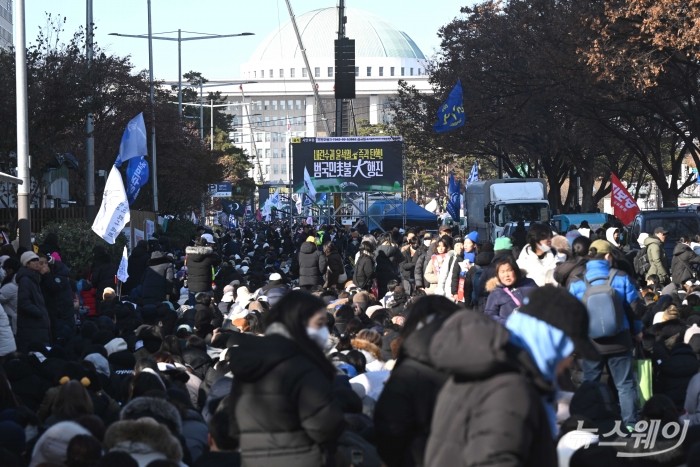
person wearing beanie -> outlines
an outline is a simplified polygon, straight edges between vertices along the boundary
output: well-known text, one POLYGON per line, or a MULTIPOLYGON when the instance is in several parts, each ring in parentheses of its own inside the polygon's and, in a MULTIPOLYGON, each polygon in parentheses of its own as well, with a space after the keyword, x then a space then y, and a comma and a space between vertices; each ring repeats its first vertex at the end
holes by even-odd
POLYGON ((465 237, 464 242, 464 250, 463 254, 464 260, 468 260, 470 264, 474 264, 476 257, 478 253, 478 249, 477 245, 479 241, 479 237, 478 232, 472 231, 465 237))
POLYGON ((194 307, 196 303, 195 296, 198 292, 211 292, 214 279, 213 269, 220 263, 220 258, 209 243, 205 240, 200 238, 195 246, 190 246, 186 247, 186 251, 185 264, 187 268, 187 274, 186 279, 189 296, 189 305, 194 307))
POLYGON ((504 327, 481 313, 455 313, 444 323, 431 341, 429 352, 430 361, 450 375, 437 398, 424 460, 426 467, 454 465, 487 465, 497 458, 508 464, 557 466, 556 441, 557 436, 556 407, 557 378, 573 362, 572 353, 591 360, 599 357, 587 336, 588 315, 582 303, 561 288, 547 285, 534 290, 517 311, 510 315, 504 327))
POLYGON ((569 292, 581 301, 589 285, 603 284, 609 281, 618 299, 622 301, 625 312, 620 330, 616 335, 593 340, 594 345, 603 358, 598 361, 583 359, 581 363, 584 375, 584 381, 600 382, 603 370, 606 364, 617 390, 620 403, 622 420, 628 426, 632 426, 636 423, 638 410, 637 384, 634 374, 634 360, 632 353, 634 343, 631 336, 641 333, 642 323, 634 318, 643 315, 643 301, 634 283, 627 274, 619 270, 612 270, 614 263, 612 252, 614 246, 605 240, 599 239, 591 243, 583 280, 574 281, 569 287, 569 292))
POLYGON ((323 276, 326 272, 328 264, 326 256, 318 250, 315 239, 310 242, 308 238, 301 246, 298 253, 299 275, 299 286, 305 289, 309 290, 315 286, 323 284, 323 276))

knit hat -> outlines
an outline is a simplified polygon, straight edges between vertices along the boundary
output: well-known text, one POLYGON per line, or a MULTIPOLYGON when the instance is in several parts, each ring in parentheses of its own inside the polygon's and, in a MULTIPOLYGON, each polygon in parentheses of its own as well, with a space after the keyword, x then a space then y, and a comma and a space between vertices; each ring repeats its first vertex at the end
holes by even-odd
POLYGON ((494 251, 507 250, 511 250, 513 249, 513 245, 511 239, 508 237, 500 237, 495 240, 494 247, 494 251))
POLYGON ((479 243, 479 235, 477 231, 471 231, 466 237, 474 243, 476 244, 479 243))
POLYGON ((122 408, 120 415, 120 420, 136 420, 145 417, 150 417, 167 426, 171 433, 178 435, 182 433, 182 419, 178 411, 174 405, 164 399, 153 397, 141 396, 133 399, 122 408))
POLYGON ((32 251, 26 251, 21 255, 20 260, 22 266, 27 266, 28 263, 33 260, 38 260, 39 256, 35 253, 32 251))
POLYGON ((55 424, 43 433, 36 443, 32 452, 30 467, 33 467, 45 463, 64 465, 67 455, 67 448, 72 438, 78 435, 92 435, 89 431, 77 423, 72 421, 63 421, 55 424))
POLYGON ((551 325, 561 330, 573 341, 576 353, 586 360, 600 360, 599 355, 588 336, 589 322, 588 314, 584 305, 566 290, 552 285, 545 285, 534 290, 523 301, 523 306, 519 307, 519 310, 551 325))

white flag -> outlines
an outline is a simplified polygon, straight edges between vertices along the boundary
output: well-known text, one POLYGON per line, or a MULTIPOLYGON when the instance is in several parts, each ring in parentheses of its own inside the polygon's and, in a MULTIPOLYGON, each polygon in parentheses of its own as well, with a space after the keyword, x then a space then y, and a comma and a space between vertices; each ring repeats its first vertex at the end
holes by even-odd
POLYGON ((128 273, 128 255, 127 248, 128 247, 124 246, 123 252, 117 273, 117 279, 123 283, 126 282, 129 276, 128 273))
POLYGON ((99 236, 110 244, 114 244, 117 237, 125 226, 130 220, 130 216, 129 205, 121 174, 114 165, 112 168, 106 182, 101 206, 93 223, 92 230, 99 236))
POLYGON ((310 176, 308 171, 306 167, 304 167, 304 186, 309 197, 314 201, 315 201, 316 193, 317 193, 310 176))

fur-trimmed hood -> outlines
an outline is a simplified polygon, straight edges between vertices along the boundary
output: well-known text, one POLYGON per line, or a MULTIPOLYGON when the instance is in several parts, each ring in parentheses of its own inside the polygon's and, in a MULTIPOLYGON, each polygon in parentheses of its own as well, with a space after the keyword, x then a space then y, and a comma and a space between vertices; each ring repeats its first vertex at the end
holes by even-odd
POLYGON ((363 350, 369 353, 374 356, 377 360, 381 360, 381 349, 376 345, 368 341, 363 339, 354 338, 350 341, 353 348, 359 350, 363 350))
POLYGON ((201 255, 203 256, 208 255, 213 253, 214 251, 211 247, 207 246, 187 246, 185 251, 187 255, 201 255))
POLYGON ((139 461, 139 465, 147 465, 150 461, 164 457, 180 464, 183 455, 180 443, 176 437, 172 435, 166 426, 149 417, 144 417, 137 420, 124 420, 113 423, 106 431, 103 443, 108 450, 114 449, 126 452, 139 461))
POLYGON ((491 292, 497 288, 500 284, 500 280, 496 277, 492 277, 486 282, 485 286, 485 290, 490 293, 491 292))

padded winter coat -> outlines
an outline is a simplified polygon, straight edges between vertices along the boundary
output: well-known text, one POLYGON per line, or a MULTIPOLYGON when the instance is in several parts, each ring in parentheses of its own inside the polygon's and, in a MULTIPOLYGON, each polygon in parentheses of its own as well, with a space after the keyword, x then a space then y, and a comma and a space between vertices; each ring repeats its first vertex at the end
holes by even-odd
POLYGON ((174 266, 171 259, 161 251, 152 252, 151 258, 148 263, 148 267, 144 273, 141 291, 141 295, 143 304, 155 304, 166 300, 166 296, 173 294, 174 266))
POLYGON ((355 265, 353 277, 353 283, 358 287, 365 290, 370 290, 374 276, 374 262, 372 256, 361 252, 360 255, 355 265))
POLYGON ((231 432, 239 435, 241 458, 246 467, 288 467, 319 466, 323 464, 323 451, 326 444, 336 441, 344 426, 343 414, 339 404, 333 399, 332 380, 326 377, 319 367, 308 358, 294 341, 277 333, 262 337, 243 335, 239 346, 228 348, 229 364, 235 380, 232 391, 231 417, 232 421, 231 432))
POLYGON ((186 251, 187 277, 189 293, 195 293, 205 291, 209 291, 212 289, 213 273, 213 269, 219 262, 219 258, 212 248, 207 246, 187 246, 186 251))
POLYGON ((440 391, 434 410, 424 462, 425 466, 480 466, 484 465, 550 467, 558 464, 555 445, 542 399, 554 396, 554 388, 542 375, 527 351, 512 345, 508 330, 483 314, 467 312, 457 312, 450 317, 432 339, 429 352, 430 358, 439 368, 453 374, 440 391))
POLYGON ((662 284, 666 284, 669 278, 668 265, 666 254, 662 242, 656 237, 652 235, 648 237, 644 240, 644 244, 647 248, 647 254, 650 264, 650 268, 646 275, 645 279, 654 274, 658 275, 662 284))
MULTIPOLYGON (((503 325, 507 319, 518 306, 510 295, 506 292, 506 287, 500 283, 497 277, 490 279, 486 285, 486 289, 489 293, 484 310, 485 314, 489 316, 503 325)), ((522 304, 524 300, 531 292, 537 288, 537 284, 531 278, 523 278, 513 287, 507 288, 515 297, 522 304)))
POLYGON ((683 243, 677 243, 673 251, 673 256, 671 264, 671 275, 673 283, 680 285, 693 278, 694 274, 693 270, 691 268, 693 264, 700 264, 700 256, 696 255, 692 249, 687 245, 683 243))
POLYGON ((298 257, 299 265, 299 286, 310 286, 323 284, 323 275, 325 274, 328 264, 327 259, 318 249, 315 243, 309 242, 303 242, 300 248, 298 257))
POLYGON ((41 276, 39 272, 30 269, 26 267, 21 267, 16 274, 16 278, 18 286, 18 297, 17 308, 18 316, 16 341, 20 350, 26 350, 27 346, 32 342, 37 342, 49 345, 51 344, 50 326, 50 321, 48 312, 40 286, 41 276))

